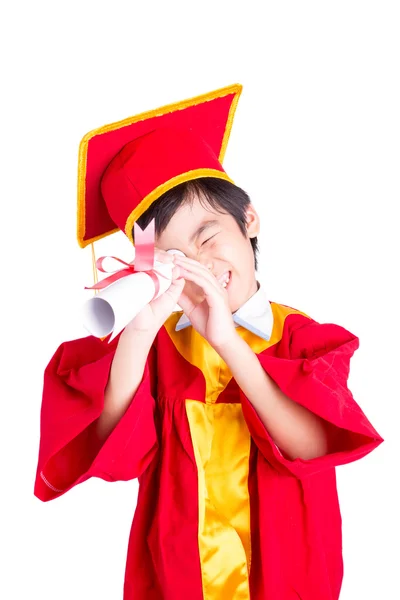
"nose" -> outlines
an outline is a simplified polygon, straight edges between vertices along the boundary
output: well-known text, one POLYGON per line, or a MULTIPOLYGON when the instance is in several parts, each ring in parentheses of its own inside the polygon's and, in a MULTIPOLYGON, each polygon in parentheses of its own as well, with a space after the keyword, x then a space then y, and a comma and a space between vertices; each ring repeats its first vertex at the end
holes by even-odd
POLYGON ((199 262, 211 271, 212 271, 213 267, 213 263, 209 258, 204 256, 205 257, 199 258, 199 262))

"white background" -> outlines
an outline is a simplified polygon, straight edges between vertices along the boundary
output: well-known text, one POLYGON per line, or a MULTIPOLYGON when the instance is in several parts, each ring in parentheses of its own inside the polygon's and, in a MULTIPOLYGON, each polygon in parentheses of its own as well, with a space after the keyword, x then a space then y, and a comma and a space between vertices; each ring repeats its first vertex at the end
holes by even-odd
MULTIPOLYGON (((235 182, 249 192, 262 221, 259 279, 267 286, 270 299, 301 309, 318 321, 339 323, 360 337, 360 348, 353 357, 349 385, 357 401, 386 442, 361 461, 337 468, 343 523, 345 572, 341 600, 400 599, 399 570, 399 466, 398 424, 399 418, 399 220, 395 217, 399 202, 400 117, 399 68, 399 2, 380 1, 182 2, 88 2, 12 2, 1 16, 2 71, 1 150, 1 222, 2 290, 1 533, 2 569, 0 597, 9 600, 25 598, 91 600, 121 600, 128 536, 137 493, 136 481, 109 483, 93 478, 53 502, 43 503, 32 495, 39 440, 39 423, 43 370, 61 341, 86 335, 80 320, 80 309, 92 280, 90 248, 80 249, 76 241, 76 190, 78 145, 83 135, 95 127, 237 82, 243 85, 224 165, 235 182)), ((97 244, 97 256, 111 252, 127 258, 128 247, 121 233, 97 244)))

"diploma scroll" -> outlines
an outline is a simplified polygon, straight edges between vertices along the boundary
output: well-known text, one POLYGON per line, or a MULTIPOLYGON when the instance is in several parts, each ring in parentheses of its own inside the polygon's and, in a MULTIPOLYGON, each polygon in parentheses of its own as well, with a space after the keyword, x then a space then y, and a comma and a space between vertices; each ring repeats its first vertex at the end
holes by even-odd
MULTIPOLYGON (((111 340, 153 299, 155 292, 154 280, 145 272, 135 272, 116 281, 104 289, 95 296, 84 303, 83 308, 83 323, 85 328, 90 334, 100 338, 108 335, 112 332, 111 340)), ((155 268, 166 277, 158 277, 159 289, 157 297, 166 291, 171 284, 173 264, 155 262, 155 268)))
MULTIPOLYGON (((98 294, 85 302, 83 306, 83 324, 85 328, 91 335, 101 338, 105 337, 112 333, 109 341, 115 338, 130 321, 148 304, 167 290, 171 285, 174 263, 164 263, 154 260, 154 218, 143 231, 135 222, 135 258, 133 263, 127 263, 114 257, 109 257, 125 265, 126 268, 114 271, 112 275, 87 289, 95 289, 100 290, 98 294)), ((106 257, 96 260, 96 267, 103 272, 109 272, 102 268, 103 261, 106 257)), ((182 310, 177 303, 172 312, 182 310)), ((184 254, 178 250, 171 250, 168 252, 184 254)))

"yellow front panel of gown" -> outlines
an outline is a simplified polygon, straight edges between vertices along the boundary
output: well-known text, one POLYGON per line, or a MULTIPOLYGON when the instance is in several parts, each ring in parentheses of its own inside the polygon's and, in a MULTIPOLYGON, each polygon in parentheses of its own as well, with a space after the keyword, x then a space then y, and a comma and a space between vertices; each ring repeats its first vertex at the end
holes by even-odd
POLYGON ((192 400, 186 400, 186 406, 198 471, 199 499, 199 547, 202 566, 203 592, 205 600, 215 599, 249 600, 248 576, 251 556, 250 525, 250 509, 248 489, 248 476, 250 445, 250 436, 242 412, 241 404, 206 404, 192 400))

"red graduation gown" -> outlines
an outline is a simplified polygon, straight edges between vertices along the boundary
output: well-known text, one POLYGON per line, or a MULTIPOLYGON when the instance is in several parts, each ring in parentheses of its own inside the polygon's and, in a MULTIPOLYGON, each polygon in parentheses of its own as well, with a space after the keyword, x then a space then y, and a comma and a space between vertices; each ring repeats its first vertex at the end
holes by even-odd
POLYGON ((109 481, 139 479, 139 496, 130 534, 124 584, 124 600, 338 600, 343 575, 341 521, 334 467, 362 458, 384 441, 358 406, 347 386, 350 359, 360 342, 356 336, 337 324, 319 324, 299 310, 271 302, 274 318, 271 340, 265 341, 241 326, 236 329, 257 355, 263 368, 289 397, 325 419, 329 437, 329 453, 311 460, 288 460, 277 447, 252 406, 217 353, 192 327, 174 332, 181 313, 173 313, 159 331, 147 359, 143 379, 129 408, 100 449, 95 444, 92 425, 103 409, 104 392, 118 339, 109 344, 91 336, 61 344, 45 370, 39 455, 34 494, 43 501, 51 500, 93 476, 109 481))

